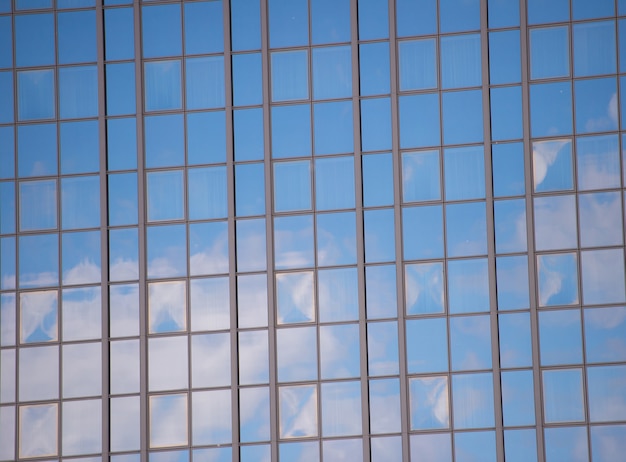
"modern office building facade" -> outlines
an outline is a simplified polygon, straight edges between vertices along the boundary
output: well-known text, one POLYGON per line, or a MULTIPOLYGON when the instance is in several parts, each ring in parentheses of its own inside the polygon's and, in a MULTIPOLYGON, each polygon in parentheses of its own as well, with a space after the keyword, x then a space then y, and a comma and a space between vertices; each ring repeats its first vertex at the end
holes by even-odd
POLYGON ((624 165, 621 130, 626 116, 626 1, 620 0, 91 0, 0 0, 0 460, 151 462, 294 461, 617 462, 626 455, 626 306, 624 263, 624 165))

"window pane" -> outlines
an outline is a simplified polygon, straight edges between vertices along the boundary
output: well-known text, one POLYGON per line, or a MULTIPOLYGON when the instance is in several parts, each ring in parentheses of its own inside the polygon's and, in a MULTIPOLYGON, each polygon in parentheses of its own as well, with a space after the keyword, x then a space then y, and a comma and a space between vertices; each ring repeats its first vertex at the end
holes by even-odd
MULTIPOLYGON (((120 64, 106 64, 106 109, 107 115, 135 114, 136 110, 135 81, 135 67, 134 63, 124 63, 120 64)), ((156 104, 154 101, 149 104, 156 104)))
MULTIPOLYGON (((34 70, 18 72, 18 120, 28 120, 49 119, 55 117, 55 79, 53 70, 34 70)), ((11 91, 3 92, 3 94, 12 94, 12 88, 11 91)))
POLYGON ((221 0, 216 0, 191 3, 184 5, 185 41, 185 53, 188 54, 214 53, 223 51, 223 8, 221 0))
POLYGON ((308 44, 309 39, 308 16, 308 6, 306 0, 296 0, 288 2, 284 2, 279 0, 268 0, 270 41, 270 47, 274 48, 291 46, 304 45, 308 44))
POLYGON ((54 17, 52 13, 41 14, 15 15, 15 22, 16 65, 19 67, 49 65, 55 64, 55 46, 54 17))
POLYGON ((94 117, 98 115, 98 79, 96 66, 82 66, 78 67, 59 68, 59 94, 60 118, 73 118, 94 117))
POLYGON ((350 2, 347 0, 315 0, 311 2, 312 43, 317 44, 339 42, 346 42, 350 41, 350 2))
MULTIPOLYGON (((225 103, 224 86, 224 59, 222 55, 217 57, 197 58, 186 58, 186 101, 187 109, 198 109, 224 107, 225 103)), ((180 92, 179 87, 176 92, 180 92)))
POLYGON ((105 56, 107 60, 132 59, 135 53, 134 46, 134 20, 132 8, 117 8, 115 9, 107 9, 104 11, 105 37, 105 56))
POLYGON ((474 34, 469 35, 447 36, 441 38, 441 62, 442 88, 455 88, 477 86, 481 85, 481 64, 480 35, 474 34))
POLYGON ((352 92, 352 74, 351 51, 350 46, 344 46, 340 47, 333 47, 313 48, 312 56, 313 76, 313 98, 317 100, 324 99, 347 97, 351 96, 352 92))
POLYGON ((59 64, 63 64, 83 62, 92 62, 96 61, 96 15, 94 10, 87 11, 60 13, 57 15, 58 23, 58 58, 59 64))
POLYGON ((182 54, 181 19, 181 9, 180 5, 170 4, 172 5, 146 6, 142 8, 142 31, 143 57, 148 58, 164 56, 172 56, 182 54))

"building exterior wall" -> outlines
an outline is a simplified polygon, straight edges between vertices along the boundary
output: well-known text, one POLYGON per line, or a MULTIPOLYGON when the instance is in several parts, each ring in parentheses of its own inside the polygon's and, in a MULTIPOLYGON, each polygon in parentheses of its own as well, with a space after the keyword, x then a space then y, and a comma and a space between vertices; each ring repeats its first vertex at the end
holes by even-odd
POLYGON ((618 462, 626 452, 626 303, 624 252, 623 84, 626 70, 626 0, 0 0, 0 460, 149 462, 260 461, 545 461, 618 462))

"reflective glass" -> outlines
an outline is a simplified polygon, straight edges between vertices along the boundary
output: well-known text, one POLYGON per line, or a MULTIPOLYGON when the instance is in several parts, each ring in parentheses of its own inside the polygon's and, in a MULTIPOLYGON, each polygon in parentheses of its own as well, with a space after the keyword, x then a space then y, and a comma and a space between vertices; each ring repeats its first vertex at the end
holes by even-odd
POLYGON ((533 162, 533 181, 535 192, 543 192, 573 189, 572 145, 571 140, 563 139, 565 140, 555 140, 534 142, 532 146, 533 162))
POLYGON ((357 257, 356 240, 356 217, 354 212, 346 212, 342 213, 320 214, 316 216, 317 265, 321 266, 329 266, 349 264, 356 264, 357 257))
POLYGON ((455 462, 472 462, 476 460, 483 462, 496 462, 496 446, 495 435, 493 431, 485 431, 481 432, 474 432, 454 433, 455 462))
POLYGON ((102 281, 101 266, 100 231, 90 231, 88 232, 82 232, 66 233, 62 234, 62 280, 64 285, 74 284, 97 283, 102 281))
POLYGON ((222 0, 216 1, 204 1, 186 4, 184 6, 184 28, 185 54, 215 53, 223 51, 223 38, 224 34, 223 25, 223 11, 222 0))
POLYGON ((19 376, 19 384, 18 395, 20 401, 27 401, 59 399, 59 349, 58 345, 23 348, 19 350, 19 362, 18 366, 19 376))
POLYGON ((281 460, 298 460, 302 462, 315 462, 320 460, 320 453, 319 442, 315 441, 308 441, 310 442, 280 443, 279 444, 279 452, 281 460))
POLYGON ((100 185, 99 176, 93 175, 61 179, 61 223, 63 229, 91 228, 100 226, 100 185))
POLYGON ((521 87, 507 87, 505 88, 493 88, 490 93, 491 99, 491 120, 492 140, 496 140, 517 139, 522 138, 523 127, 522 118, 522 94, 521 87))
POLYGON ((410 264, 405 266, 405 292, 406 310, 408 315, 415 314, 440 313, 444 312, 445 308, 444 299, 444 284, 443 263, 439 262, 433 262, 431 263, 422 263, 410 264))
POLYGON ((623 222, 620 195, 618 192, 604 192, 606 193, 582 194, 578 197, 580 236, 581 246, 586 247, 591 247, 609 245, 621 245, 623 241, 622 224, 623 222))
POLYGON ((406 320, 407 358, 407 370, 409 374, 416 373, 444 372, 449 369, 448 362, 448 332, 446 318, 437 317, 439 318, 415 319, 406 320))
POLYGON ((532 354, 530 324, 530 314, 527 312, 524 313, 500 314, 498 318, 499 340, 499 348, 500 364, 502 368, 525 367, 532 366, 532 354))
MULTIPOLYGON (((521 79, 520 32, 516 30, 507 31, 489 32, 489 79, 491 84, 518 83, 521 79)), ((490 3, 494 3, 509 5, 513 3, 502 0, 490 0, 490 3)), ((489 11, 490 16, 491 21, 491 11, 489 11)))
POLYGON ((435 93, 404 96, 399 96, 399 114, 400 148, 432 146, 437 146, 441 144, 440 133, 440 116, 439 95, 435 93))
POLYGON ((277 312, 277 322, 280 324, 310 322, 315 320, 315 296, 313 274, 312 270, 307 272, 282 273, 276 274, 277 312))
POLYGON ((272 158, 294 157, 311 155, 311 110, 309 105, 303 105, 281 106, 272 107, 271 112, 272 158))
POLYGON ((11 289, 15 289, 16 285, 16 249, 15 238, 12 237, 8 238, 4 238, 0 239, 0 287, 2 290, 11 289))
POLYGON ((440 166, 439 151, 433 149, 432 151, 412 152, 408 152, 402 153, 402 166, 403 202, 437 200, 441 198, 440 179, 440 166))
POLYGON ((233 102, 234 106, 261 104, 263 100, 262 89, 263 91, 262 78, 262 61, 260 53, 251 53, 249 54, 238 54, 232 56, 233 92, 233 102))
MULTIPOLYGON (((580 23, 573 26, 574 73, 576 77, 604 74, 616 73, 616 40, 615 21, 609 21, 580 23)), ((574 0, 574 4, 578 3, 574 0)))
POLYGON ((475 202, 473 203, 451 204, 446 205, 446 243, 447 255, 450 257, 487 254, 486 229, 486 211, 484 202, 475 202))
POLYGON ((577 247, 576 216, 576 211, 575 196, 571 195, 554 196, 536 197, 534 201, 535 235, 535 246, 537 250, 547 250, 573 248, 577 247))
POLYGON ((68 122, 60 124, 60 165, 62 174, 97 172, 99 168, 99 129, 97 121, 83 121, 81 122, 68 122))
POLYGON ((239 383, 243 385, 269 382, 269 365, 268 336, 267 330, 262 331, 245 331, 239 333, 238 342, 238 347, 239 383))
POLYGON ((364 212, 364 227, 365 259, 367 263, 390 261, 395 260, 394 209, 384 209, 382 210, 368 210, 364 212))
POLYGON ((86 288, 64 289, 62 293, 62 337, 64 341, 99 339, 102 337, 102 300, 100 287, 84 287, 86 288))
POLYGON ((437 5, 436 0, 425 0, 421 1, 411 0, 398 0, 396 3, 396 22, 397 34, 399 37, 416 35, 428 35, 437 33, 437 5))
POLYGON ((624 254, 621 249, 609 249, 607 250, 585 251, 581 253, 582 291, 584 304, 624 303, 626 300, 626 293, 624 283, 624 254))
POLYGON ((126 285, 111 285, 109 291, 109 332, 111 337, 121 337, 139 335, 139 296, 138 287, 135 283, 126 285))
POLYGON ((94 117, 98 115, 98 78, 96 66, 76 66, 76 67, 59 68, 59 96, 60 118, 75 118, 94 117))
POLYGON ((183 205, 183 171, 179 170, 152 172, 147 173, 147 213, 148 221, 155 221, 179 219, 184 218, 183 205))
POLYGON ((136 224, 138 220, 137 177, 137 173, 126 173, 122 174, 108 174, 108 224, 113 226, 129 224, 136 224))
POLYGON ((389 15, 388 0, 358 0, 358 16, 357 20, 358 26, 358 34, 360 40, 369 40, 389 37, 388 24, 389 20, 388 13, 389 15))
POLYGON ((368 319, 384 318, 397 316, 396 276, 396 270, 394 265, 386 265, 382 266, 368 266, 365 270, 365 283, 366 289, 365 300, 368 319))
POLYGON ((402 208, 402 216, 403 254, 405 260, 409 260, 431 258, 442 258, 444 253, 443 246, 443 220, 442 207, 438 205, 433 206, 413 207, 402 208))
POLYGON ((603 79, 592 79, 575 81, 575 97, 576 133, 589 133, 603 131, 618 130, 617 85, 615 78, 605 78, 603 79))
POLYGON ((228 249, 229 246, 227 221, 218 222, 189 224, 189 259, 190 275, 195 275, 228 273, 229 266, 228 249))
POLYGON ((570 75, 569 48, 569 29, 566 25, 556 27, 530 29, 530 50, 531 66, 530 73, 532 79, 537 79, 555 77, 564 77, 570 75))
MULTIPOLYGON (((187 358, 188 352, 187 336, 177 336, 175 337, 156 337, 148 339, 148 389, 151 391, 157 391, 184 388, 188 388, 188 362, 179 360, 182 358, 187 358)), ((165 420, 164 422, 171 422, 171 420, 165 420)))
POLYGON ((322 436, 330 436, 358 435, 362 434, 361 399, 361 385, 359 381, 351 381, 349 382, 336 382, 322 383, 321 390, 322 436))
POLYGON ((186 275, 187 270, 186 231, 184 225, 171 225, 167 226, 153 226, 147 228, 147 252, 148 278, 173 277, 186 275))
MULTIPOLYGON (((274 261, 277 269, 300 268, 305 268, 313 266, 313 218, 310 214, 301 216, 274 218, 274 261)), ((318 230, 318 242, 321 238, 326 245, 331 246, 340 235, 333 235, 330 228, 325 236, 323 227, 318 230)), ((331 217, 329 225, 333 225, 333 221, 340 226, 347 226, 344 219, 338 223, 331 217)), ((327 255, 328 259, 338 258, 342 255, 333 254, 327 255)), ((353 217, 352 233, 354 233, 355 222, 353 217)), ((318 258, 320 257, 319 253, 325 250, 318 247, 318 258)), ((338 247, 332 247, 332 251, 337 251, 338 247)), ((323 220, 323 225, 330 220, 323 220)), ((345 218, 345 215, 339 217, 345 218)))
POLYGON ((360 373, 359 352, 359 328, 358 324, 346 324, 342 325, 333 325, 321 326, 319 334, 320 338, 320 373, 321 379, 333 379, 355 377, 359 377, 360 373))
POLYGON ((315 166, 316 210, 328 210, 354 207, 354 159, 351 155, 350 157, 336 157, 324 159, 316 159, 315 166))
POLYGON ((589 415, 590 421, 595 422, 624 421, 626 414, 626 389, 623 385, 626 380, 626 366, 607 366, 605 367, 589 367, 587 370, 587 383, 589 399, 589 415))
POLYGON ((560 310, 558 311, 544 311, 539 313, 539 333, 541 364, 545 366, 551 365, 568 364, 576 364, 582 362, 582 342, 580 312, 577 310, 560 310))
POLYGON ((504 443, 505 457, 508 462, 537 462, 537 446, 536 429, 525 429, 521 430, 504 430, 504 443))
POLYGON ((181 19, 181 9, 180 5, 171 4, 169 5, 147 6, 143 7, 141 12, 142 22, 142 33, 143 57, 147 58, 178 55, 182 54, 181 19))
POLYGON ((391 104, 389 98, 375 98, 371 99, 361 100, 361 149, 364 151, 371 151, 391 149, 392 126, 391 119, 391 104))
POLYGON ((45 291, 21 293, 19 297, 20 329, 20 343, 33 343, 46 342, 58 340, 58 321, 59 317, 58 302, 58 294, 56 290, 54 291, 45 291))
POLYGON ((450 318, 450 341, 451 367, 453 371, 466 370, 471 370, 490 369, 492 365, 490 322, 489 316, 465 316, 450 318))
POLYGON ((566 21, 569 20, 569 0, 528 0, 528 22, 531 24, 566 21))
POLYGON ((263 163, 255 163, 253 164, 240 164, 235 166, 235 210, 237 216, 261 215, 265 214, 265 171, 263 163))
POLYGON ((258 219, 254 220, 240 220, 236 222, 236 245, 237 271, 253 271, 264 270, 267 264, 266 259, 266 226, 265 219, 258 219))
POLYGON ((311 24, 312 28, 311 35, 313 44, 344 42, 350 41, 350 2, 347 0, 316 0, 311 3, 311 24))
POLYGON ((132 8, 117 8, 115 9, 105 9, 104 14, 105 40, 105 57, 107 60, 132 59, 135 53, 134 46, 134 20, 132 8))
POLYGON ((400 90, 415 90, 433 88, 437 88, 437 61, 436 42, 434 38, 420 40, 402 41, 398 43, 399 77, 400 90))
MULTIPOLYGON (((0 430, 0 444, 0 457, 4 460, 10 460, 15 458, 15 436, 16 432, 15 425, 15 406, 6 406, 1 408, 0 409, 0 422, 2 430, 0 430)), ((56 418, 56 416, 52 416, 52 420, 56 418)))
POLYGON ((8 349, 0 351, 0 403, 10 403, 16 401, 16 349, 8 349))
POLYGON ((543 370, 543 377, 544 417, 546 423, 584 421, 583 391, 582 374, 581 369, 559 369, 557 370, 543 370))
POLYGON ((186 109, 194 109, 217 108, 225 106, 224 82, 224 60, 223 56, 213 56, 215 57, 189 58, 185 59, 186 109))
POLYGON ((57 129, 56 124, 39 124, 35 125, 19 125, 17 128, 17 174, 21 177, 30 176, 53 175, 57 173, 57 129))
POLYGON ((225 116, 224 111, 215 111, 213 112, 204 112, 188 113, 186 116, 187 161, 189 165, 196 164, 225 162, 226 157, 225 116))
POLYGON ((614 425, 610 426, 595 426, 591 427, 591 438, 592 460, 596 462, 609 462, 613 460, 619 459, 626 449, 626 426, 622 425, 614 425))
POLYGON ((86 62, 93 62, 97 60, 96 43, 96 15, 95 10, 60 13, 57 15, 58 63, 63 64, 86 62))
POLYGON ((297 50, 293 51, 275 52, 271 54, 272 97, 272 101, 286 101, 293 100, 308 99, 309 95, 309 87, 308 54, 307 50, 297 50))
POLYGON ((586 360, 591 363, 598 362, 605 362, 626 361, 626 338, 623 334, 626 330, 626 307, 612 307, 610 308, 593 308, 584 310, 584 327, 586 360))
MULTIPOLYGON (((239 394, 239 421, 240 441, 244 442, 265 441, 270 440, 270 403, 269 388, 265 387, 252 388, 240 389, 239 394)), ((270 457, 269 445, 251 446, 241 448, 242 452, 242 460, 267 462, 270 457)))
POLYGON ((558 82, 554 83, 530 85, 531 136, 536 137, 566 135, 572 133, 572 111, 571 82, 558 82))
POLYGON ((588 462, 588 440, 586 427, 564 427, 560 428, 547 428, 544 430, 545 434, 545 452, 547 461, 572 460, 576 460, 582 462, 588 462))
POLYGON ((318 294, 319 318, 321 322, 334 322, 358 319, 358 285, 356 268, 340 268, 342 269, 322 270, 318 271, 318 294))
MULTIPOLYGON (((13 64, 13 35, 12 18, 9 16, 2 16, 0 19, 0 68, 10 68, 13 64)), ((10 11, 10 3, 9 5, 9 13, 10 11)))
MULTIPOLYGON (((112 451, 126 451, 139 450, 140 446, 140 402, 138 396, 112 398, 110 402, 110 442, 112 451)), ((131 460, 126 462, 132 462, 131 460)))
POLYGON ((485 192, 484 151, 482 146, 469 147, 450 149, 444 151, 445 193, 447 201, 466 199, 484 198, 485 192))
POLYGON ((192 279, 190 282, 190 303, 191 331, 215 330, 226 329, 230 326, 230 305, 229 286, 227 278, 209 278, 205 279, 192 279))
POLYGON ((230 4, 231 28, 231 46, 233 51, 261 49, 261 38, 260 3, 243 0, 231 0, 230 4))
POLYGON ((299 210, 307 210, 311 209, 311 161, 298 161, 296 162, 278 162, 274 163, 274 211, 281 212, 299 210))
POLYGON ((329 47, 313 48, 312 57, 313 98, 317 100, 322 99, 326 99, 348 97, 352 95, 352 74, 351 49, 348 45, 338 47, 329 47))
MULTIPOLYGON (((181 65, 180 60, 169 60, 165 61, 160 61, 148 62, 144 64, 145 80, 145 105, 146 111, 177 109, 182 108, 181 91, 181 65)), ((187 60, 186 70, 188 75, 187 79, 187 83, 190 88, 187 93, 194 90, 194 79, 202 80, 203 75, 198 76, 197 71, 202 72, 202 68, 198 69, 199 66, 194 66, 190 63, 196 64, 196 60, 187 60)), ((194 107, 194 101, 188 103, 192 109, 202 107, 201 105, 194 107)))
POLYGON ((146 168, 180 165, 184 164, 184 148, 183 119, 182 114, 178 115, 169 115, 145 117, 144 121, 145 125, 145 144, 146 168))
POLYGON ((268 0, 269 32, 270 47, 274 48, 291 46, 304 45, 308 44, 309 38, 309 29, 308 6, 306 0, 297 0, 288 2, 284 2, 279 0, 268 0))
POLYGON ((20 406, 19 411, 19 425, 18 430, 20 435, 18 449, 20 457, 25 457, 54 456, 58 454, 58 403, 47 404, 20 406))
POLYGON ((363 459, 363 443, 361 439, 324 440, 322 443, 323 447, 323 454, 324 460, 345 460, 352 457, 359 460, 363 459))
POLYGON ((544 306, 567 305, 578 303, 578 283, 577 260, 576 254, 568 253, 570 254, 563 254, 541 255, 537 256, 539 305, 544 306))
POLYGON ((480 34, 463 34, 465 35, 446 36, 441 38, 441 85, 443 89, 452 88, 457 88, 477 86, 481 85, 481 59, 480 38, 480 34))
POLYGON ((231 361, 230 340, 230 333, 217 333, 215 334, 195 335, 191 337, 191 383, 193 388, 216 387, 222 387, 231 385, 230 368, 231 361))
POLYGON ((620 186, 619 152, 618 141, 617 136, 611 135, 604 136, 595 136, 591 137, 577 138, 576 150, 578 182, 579 189, 585 190, 594 189, 606 189, 620 186))
POLYGON ((300 327, 296 328, 281 329, 276 331, 277 365, 277 376, 279 382, 289 382, 311 380, 316 380, 318 376, 317 369, 317 336, 315 327, 300 327))
POLYGON ((452 260, 448 261, 448 310, 452 313, 473 313, 489 311, 489 276, 487 266, 487 260, 483 259, 469 260, 452 260))
MULTIPOLYGON (((15 134, 14 127, 10 126, 5 127, 0 127, 0 179, 11 178, 15 177, 15 134)), ((12 102, 10 112, 13 113, 12 102)), ((2 116, 0 111, 0 120, 2 120, 2 116)), ((0 82, 2 78, 0 72, 0 82)), ((4 90, 0 90, 5 94, 4 90)), ((0 223, 0 229, 2 226, 0 223)))
POLYGON ((62 394, 64 398, 80 397, 85 396, 96 396, 102 394, 102 343, 68 344, 62 346, 62 394))
POLYGON ((368 372, 370 376, 378 376, 398 374, 399 369, 398 330, 398 325, 395 320, 390 322, 385 322, 367 323, 367 330, 368 360, 368 372))
MULTIPOLYGON (((2 182, 0 185, 0 233, 4 234, 15 233, 15 221, 16 205, 15 182, 2 182)), ((36 182, 35 184, 43 185, 48 184, 45 182, 36 182)))
POLYGON ((359 91, 360 95, 365 96, 379 94, 387 94, 390 90, 390 77, 388 72, 385 71, 390 67, 389 46, 388 42, 380 42, 376 43, 359 44, 359 71, 360 86, 359 91))
POLYGON ((0 106, 0 123, 9 123, 14 121, 14 107, 13 84, 13 72, 8 71, 6 72, 0 72, 0 89, 5 97, 4 104, 0 106))
POLYGON ((53 286, 58 285, 59 277, 58 269, 59 263, 58 234, 44 234, 40 235, 19 236, 19 288, 53 286))
POLYGON ((352 109, 352 101, 344 101, 340 102, 320 103, 314 105, 314 154, 321 155, 343 153, 348 153, 354 150, 353 120, 352 109))
POLYGON ((50 13, 41 14, 15 15, 15 41, 16 55, 15 59, 17 67, 49 65, 55 64, 55 47, 54 16, 50 13))
POLYGON ((434 462, 452 462, 452 453, 450 433, 425 433, 423 434, 412 434, 410 437, 410 447, 411 459, 414 460, 424 456, 428 457, 428 460, 434 462))
POLYGON ((488 0, 489 18, 489 28, 503 27, 518 26, 520 21, 519 2, 516 0, 512 1, 504 0, 488 0))
POLYGON ((136 123, 135 118, 124 118, 122 119, 111 119, 107 120, 107 162, 109 170, 119 170, 136 168, 137 162, 137 158, 136 123))
MULTIPOLYGON (((57 226, 57 184, 56 180, 39 180, 35 181, 20 182, 19 186, 20 222, 20 230, 24 231, 48 229, 55 229, 57 226)), ((13 189, 3 188, 3 201, 7 201, 10 197, 14 202, 14 194, 13 189)))
POLYGON ((187 394, 169 394, 165 395, 153 395, 149 397, 150 432, 149 437, 150 447, 168 447, 188 444, 188 427, 187 394))
MULTIPOLYGON (((318 435, 318 421, 317 412, 318 402, 316 385, 301 385, 299 386, 286 386, 280 387, 278 391, 279 411, 279 434, 281 438, 294 438, 318 435)), ((281 447, 281 458, 286 455, 283 447, 281 447)), ((292 455, 297 455, 290 451, 288 452, 292 455)), ((309 459, 303 459, 308 462, 309 459)), ((305 452, 309 453, 310 449, 305 452)))
MULTIPOLYGON (((106 64, 106 111, 107 115, 117 115, 132 114, 136 113, 135 76, 135 67, 134 63, 106 64)), ((148 104, 153 105, 159 104, 167 98, 164 94, 157 97, 153 97, 146 94, 151 100, 148 104)), ((146 74, 150 73, 155 70, 151 63, 146 63, 146 74)), ((146 82, 146 88, 156 84, 157 78, 151 78, 150 82, 146 82)), ((159 87, 160 91, 165 91, 165 86, 162 81, 159 87)), ((151 110, 148 106, 146 110, 151 110)))
MULTIPOLYGON (((55 117, 55 82, 54 71, 50 69, 44 69, 40 70, 22 71, 17 73, 18 87, 18 121, 30 120, 49 119, 55 117)), ((12 94, 12 91, 8 91, 3 94, 12 94)), ((12 121, 12 114, 11 118, 5 121, 12 121)))
POLYGON ((440 0, 440 33, 479 29, 480 25, 480 4, 478 0, 440 0))
POLYGON ((235 110, 233 115, 234 143, 234 156, 236 161, 255 160, 262 160, 264 156, 264 133, 263 112, 262 108, 254 108, 250 109, 235 110))
POLYGON ((16 337, 16 300, 14 294, 2 294, 0 297, 0 346, 10 346, 15 345, 16 337))
POLYGON ((409 379, 410 404, 410 420, 411 430, 445 429, 450 427, 448 388, 448 377, 430 377, 426 378, 415 378, 409 379))
POLYGON ((186 290, 186 285, 184 281, 168 281, 166 282, 150 283, 148 286, 148 329, 149 333, 160 333, 185 331, 187 323, 186 290))
POLYGON ((455 144, 481 142, 483 139, 482 94, 481 90, 442 93, 442 99, 444 144, 455 144))
POLYGON ((363 177, 363 206, 370 207, 380 205, 391 205, 393 202, 393 164, 391 154, 371 154, 366 156, 361 157, 362 166, 361 167, 361 174, 363 177))
POLYGON ((237 277, 237 302, 238 324, 239 328, 252 327, 266 327, 268 323, 267 277, 264 273, 254 275, 242 275, 237 277))
POLYGON ((452 394, 454 426, 457 429, 494 427, 493 377, 491 373, 481 373, 479 374, 465 374, 452 376, 452 394))
MULTIPOLYGON (((373 434, 399 432, 400 430, 401 409, 400 398, 400 389, 398 379, 369 380, 369 404, 370 430, 373 434)), ((372 446, 376 446, 375 442, 381 439, 372 440, 372 446)), ((388 454, 392 455, 395 452, 389 448, 388 454)), ((376 460, 373 453, 371 459, 376 460)), ((374 454, 375 449, 371 448, 374 454)))
POLYGON ((496 247, 496 252, 500 253, 523 252, 527 250, 526 221, 526 201, 523 199, 507 200, 494 202, 494 212, 496 247))
POLYGON ((573 12, 573 19, 586 19, 605 16, 612 16, 615 12, 614 2, 610 0, 600 0, 591 5, 583 0, 573 0, 572 4, 573 12))

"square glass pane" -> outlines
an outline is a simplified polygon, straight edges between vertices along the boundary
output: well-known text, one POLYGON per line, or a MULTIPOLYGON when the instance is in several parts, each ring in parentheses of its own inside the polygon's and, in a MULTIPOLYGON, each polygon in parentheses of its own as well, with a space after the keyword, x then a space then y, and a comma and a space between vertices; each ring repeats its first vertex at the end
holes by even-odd
POLYGON ((226 124, 224 111, 215 111, 211 112, 203 112, 187 113, 186 120, 187 161, 189 165, 212 163, 220 163, 226 161, 226 147, 225 126, 226 124))
POLYGON ((18 176, 23 177, 53 175, 57 173, 57 128, 56 124, 38 124, 34 125, 19 125, 17 132, 17 144, 18 176))
POLYGON ((611 307, 609 308, 593 308, 584 310, 584 328, 586 360, 591 363, 600 362, 613 362, 626 360, 626 338, 623 333, 626 332, 626 307, 611 307))
POLYGON ((18 282, 19 288, 55 286, 59 284, 59 246, 57 234, 43 234, 39 235, 25 235, 19 237, 19 272, 18 282))
POLYGON ((485 192, 484 151, 482 146, 469 147, 450 149, 444 151, 445 192, 447 201, 484 198, 485 192))
POLYGON ((389 34, 388 28, 389 16, 388 0, 358 0, 358 16, 357 20, 359 40, 367 40, 388 38, 389 34))
POLYGON ((342 46, 338 47, 329 47, 313 48, 312 55, 312 60, 313 96, 314 100, 348 97, 352 96, 352 73, 351 50, 350 46, 342 46))
POLYGON ((523 429, 519 430, 504 430, 504 446, 506 460, 513 462, 537 462, 537 438, 535 429, 523 429))
POLYGON ((565 26, 531 29, 529 34, 530 38, 530 69, 531 79, 537 79, 555 77, 564 77, 570 75, 569 50, 569 28, 565 26))
MULTIPOLYGON (((448 462, 452 461, 451 433, 423 433, 421 434, 414 434, 410 435, 410 449, 411 459, 413 460, 417 459, 423 455, 428 454, 432 462, 448 462)), ((381 461, 387 459, 381 459, 381 461)))
POLYGON ((464 1, 466 0, 440 0, 440 32, 444 33, 451 32, 480 29, 480 4, 478 0, 464 1))
MULTIPOLYGON (((18 369, 19 373, 18 384, 19 382, 18 395, 20 401, 31 401, 57 399, 59 398, 59 345, 51 345, 20 349, 18 369)), ((36 437, 32 439, 36 442, 36 437)))
POLYGON ((417 40, 404 41, 398 42, 399 66, 399 72, 400 90, 416 90, 432 88, 437 88, 437 59, 436 42, 434 38, 417 40))
MULTIPOLYGON (((611 74, 616 72, 616 40, 615 21, 609 21, 587 22, 573 25, 573 32, 574 73, 576 77, 585 76, 607 74, 611 74)), ((594 5, 595 8, 600 5, 594 5)), ((578 3, 574 0, 574 4, 578 3)), ((608 15, 612 15, 611 11, 608 15)))
POLYGON ((350 41, 350 4, 349 0, 318 0, 311 3, 312 44, 318 44, 327 43, 346 42, 350 41))
POLYGON ((192 109, 218 108, 225 106, 224 82, 224 60, 223 56, 212 56, 214 57, 192 58, 185 59, 186 85, 186 109, 192 109))
POLYGON ((546 460, 573 460, 577 459, 583 462, 588 462, 588 444, 587 427, 579 427, 544 428, 544 435, 546 460))
POLYGON ((296 51, 275 52, 271 54, 272 101, 283 101, 308 99, 309 95, 309 87, 308 54, 307 50, 294 50, 296 51))
POLYGON ((586 247, 592 247, 610 245, 621 245, 623 241, 623 237, 621 200, 619 192, 606 192, 602 193, 582 194, 578 196, 580 236, 581 246, 586 247))
POLYGON ((62 394, 64 398, 91 396, 97 396, 102 394, 102 345, 99 341, 95 343, 71 344, 62 345, 62 394))
POLYGON ((155 221, 179 219, 184 218, 183 203, 183 171, 179 170, 152 172, 147 173, 147 211, 148 221, 155 221))
MULTIPOLYGON (((479 86, 481 82, 481 47, 479 34, 464 34, 460 35, 445 36, 441 38, 441 85, 443 89, 479 86)), ((440 0, 450 2, 455 0, 440 0)))
POLYGON ((593 461, 605 462, 609 462, 624 453, 626 449, 626 426, 621 425, 597 426, 591 427, 591 435, 592 457, 593 461))
POLYGON ((579 189, 584 190, 617 188, 620 184, 619 153, 619 141, 617 135, 606 135, 602 136, 597 136, 577 138, 576 150, 578 183, 579 189))
POLYGON ((102 451, 102 400, 92 400, 68 401, 62 403, 62 446, 64 455, 71 455, 95 453, 102 451))
POLYGON ((603 131, 613 131, 618 129, 617 92, 617 83, 615 78, 605 78, 601 79, 592 79, 575 81, 575 97, 576 133, 589 133, 603 131))
POLYGON ((491 351, 491 343, 490 320, 489 316, 464 316, 450 318, 450 337, 451 367, 453 371, 466 370, 471 370, 490 369, 492 364, 491 351))
MULTIPOLYGON (((191 366, 192 370, 191 379, 192 387, 196 388, 213 387, 223 387, 231 385, 231 371, 230 366, 231 362, 230 333, 217 333, 213 334, 195 335, 191 337, 191 366)), ((230 417, 226 420, 230 421, 230 417)))

